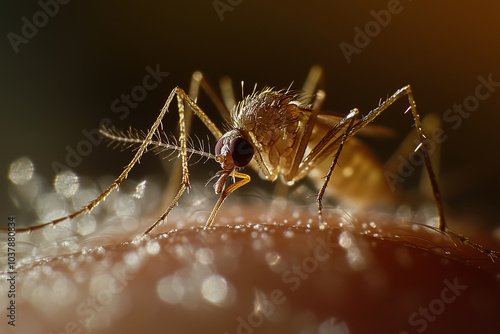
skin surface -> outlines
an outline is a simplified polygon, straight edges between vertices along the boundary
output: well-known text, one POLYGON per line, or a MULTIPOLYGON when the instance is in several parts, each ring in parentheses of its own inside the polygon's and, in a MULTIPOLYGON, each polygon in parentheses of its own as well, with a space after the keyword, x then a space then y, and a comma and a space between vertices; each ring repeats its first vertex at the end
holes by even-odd
POLYGON ((233 203, 220 212, 215 228, 203 230, 195 215, 186 215, 182 209, 155 233, 146 237, 137 236, 147 224, 138 225, 137 230, 106 237, 110 228, 95 232, 102 237, 79 238, 83 249, 63 255, 28 261, 18 268, 17 326, 13 328, 2 322, 2 333, 86 333, 111 333, 159 331, 173 333, 205 332, 210 333, 463 333, 471 332, 494 333, 500 326, 496 316, 500 311, 500 266, 485 255, 465 245, 458 243, 428 227, 395 221, 382 214, 359 215, 355 217, 329 210, 325 218, 329 226, 323 230, 318 230, 314 210, 292 208, 270 211, 262 206, 244 208, 233 203), (183 222, 184 228, 169 230, 174 222, 183 222))

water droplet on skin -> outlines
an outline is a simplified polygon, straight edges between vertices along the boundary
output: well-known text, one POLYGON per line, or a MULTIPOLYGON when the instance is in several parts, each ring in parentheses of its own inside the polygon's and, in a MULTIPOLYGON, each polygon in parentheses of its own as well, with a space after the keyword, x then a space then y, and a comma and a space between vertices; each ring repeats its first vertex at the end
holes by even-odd
POLYGON ((62 196, 56 193, 52 192, 53 193, 47 193, 39 196, 36 202, 36 212, 39 218, 43 221, 49 221, 58 218, 67 214, 66 202, 64 200, 62 196))
POLYGON ((347 249, 354 245, 354 241, 352 236, 349 232, 343 231, 339 237, 339 245, 344 248, 347 249))
POLYGON ((252 248, 254 251, 258 251, 263 249, 265 246, 265 242, 263 240, 259 239, 258 240, 254 240, 252 243, 252 248))
POLYGON ((266 261, 270 266, 274 266, 275 265, 279 262, 281 258, 279 254, 276 252, 267 252, 265 256, 266 261))
POLYGON ((115 213, 119 216, 134 216, 138 214, 138 209, 135 202, 133 198, 129 196, 119 196, 114 203, 114 207, 115 213))
POLYGON ((196 253, 196 255, 197 261, 203 264, 209 264, 213 263, 214 259, 214 254, 212 250, 208 248, 200 248, 196 253))
POLYGON ((161 300, 171 304, 176 304, 182 302, 185 294, 185 287, 183 279, 177 276, 174 275, 165 277, 158 281, 157 288, 157 293, 161 300))
POLYGON ((134 271, 138 269, 140 265, 140 258, 138 253, 134 251, 126 254, 125 253, 124 260, 128 270, 126 271, 134 271))
POLYGON ((148 254, 153 255, 157 255, 160 251, 160 244, 156 241, 149 241, 146 246, 146 250, 148 254))
POLYGON ((56 177, 54 181, 54 188, 56 192, 67 198, 74 196, 77 191, 79 187, 79 180, 78 176, 74 173, 70 171, 66 171, 59 173, 56 177))
POLYGON ((66 305, 71 304, 74 300, 77 294, 77 290, 75 286, 72 281, 65 277, 61 277, 53 281, 52 290, 52 294, 53 298, 58 304, 62 305, 66 305))
MULTIPOLYGON (((85 188, 87 189, 82 189, 75 194, 76 195, 72 197, 73 209, 76 210, 81 209, 82 207, 87 205, 101 193, 96 189, 94 188, 85 188)), ((95 214, 99 212, 101 208, 98 206, 91 211, 95 214)))
POLYGON ((367 261, 358 247, 353 246, 348 249, 347 254, 347 259, 350 266, 354 271, 361 271, 365 269, 367 265, 367 261))
POLYGON ((202 287, 202 294, 205 299, 206 300, 214 304, 221 304, 225 301, 228 291, 228 285, 226 281, 222 276, 216 275, 211 275, 206 278, 203 282, 202 287))
POLYGON ((52 301, 52 289, 51 289, 45 285, 40 285, 35 287, 32 292, 30 298, 30 303, 36 307, 41 311, 50 316, 54 315, 58 310, 57 308, 53 307, 47 307, 47 304, 52 301))
POLYGON ((30 159, 26 157, 21 158, 16 160, 10 164, 9 170, 8 177, 14 184, 21 185, 26 184, 32 178, 34 171, 34 166, 30 159))
POLYGON ((88 235, 92 233, 96 230, 96 221, 94 217, 90 215, 85 215, 79 217, 73 221, 73 225, 78 234, 82 236, 88 235))

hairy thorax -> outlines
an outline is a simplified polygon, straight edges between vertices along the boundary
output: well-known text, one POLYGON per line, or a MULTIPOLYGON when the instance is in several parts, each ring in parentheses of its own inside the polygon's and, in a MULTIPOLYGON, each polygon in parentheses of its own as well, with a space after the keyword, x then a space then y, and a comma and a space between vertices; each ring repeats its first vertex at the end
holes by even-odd
POLYGON ((261 160, 261 164, 269 171, 268 179, 275 180, 279 174, 288 175, 294 159, 294 153, 300 141, 299 129, 305 126, 306 118, 301 112, 301 108, 298 103, 294 95, 277 91, 265 90, 247 97, 233 112, 233 118, 235 127, 242 129, 245 134, 250 137, 257 149, 258 154, 257 161, 261 160))

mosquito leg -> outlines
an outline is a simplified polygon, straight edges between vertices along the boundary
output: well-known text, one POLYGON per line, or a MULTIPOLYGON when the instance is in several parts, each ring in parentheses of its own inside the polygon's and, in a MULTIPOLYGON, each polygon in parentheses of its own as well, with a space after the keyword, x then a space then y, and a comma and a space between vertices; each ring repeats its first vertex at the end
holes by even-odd
MULTIPOLYGON (((168 189, 165 193, 163 203, 170 203, 176 195, 175 190, 171 185, 180 184, 182 179, 182 162, 177 158, 172 165, 167 164, 167 160, 162 160, 165 169, 170 176, 167 182, 167 189, 168 189)), ((200 82, 195 72, 192 76, 190 86, 189 92, 189 96, 195 101, 198 99, 200 82)), ((185 105, 184 108, 184 114, 185 128, 186 134, 191 133, 192 118, 193 114, 192 110, 185 105)), ((180 134, 179 125, 177 130, 180 134)))
POLYGON ((327 226, 325 222, 324 223, 322 210, 323 209, 322 200, 328 184, 334 169, 337 164, 339 158, 342 150, 347 140, 350 131, 359 112, 356 108, 347 116, 351 118, 347 128, 342 137, 341 141, 334 158, 329 168, 327 175, 325 176, 325 180, 317 196, 318 210, 319 229, 323 229, 327 226))
MULTIPOLYGON (((403 140, 391 157, 385 162, 384 169, 387 173, 397 175, 401 162, 399 157, 409 157, 415 149, 415 140, 419 141, 415 132, 411 131, 403 140)), ((436 114, 429 114, 422 119, 422 128, 425 133, 429 133, 434 130, 441 127, 441 120, 436 114)), ((436 175, 439 175, 440 165, 440 144, 435 142, 435 147, 432 153, 431 158, 432 164, 436 175)), ((429 189, 430 185, 428 181, 428 176, 422 173, 418 192, 428 197, 433 191, 429 189)))
POLYGON ((225 76, 220 79, 220 86, 223 100, 226 107, 228 111, 233 110, 233 109, 236 105, 236 100, 233 88, 233 84, 231 78, 227 76, 225 76))
POLYGON ((220 207, 223 203, 227 197, 231 193, 242 186, 248 183, 251 179, 249 175, 233 171, 228 176, 233 176, 241 179, 241 180, 230 185, 225 189, 223 190, 219 199, 212 211, 209 218, 206 223, 204 229, 210 228, 213 223, 213 221, 220 207))
MULTIPOLYGON (((354 114, 356 110, 352 110, 350 114, 345 117, 332 127, 311 150, 307 156, 302 159, 302 161, 298 161, 296 171, 287 176, 293 180, 299 180, 308 174, 310 170, 314 168, 314 166, 320 163, 338 149, 341 141, 343 132, 347 132, 345 130, 346 124, 354 114)), ((353 136, 354 125, 351 130, 347 135, 347 139, 353 136)))
MULTIPOLYGON (((200 71, 196 71, 192 76, 192 80, 191 85, 193 93, 195 90, 198 91, 200 87, 205 91, 218 110, 221 115, 224 119, 230 119, 230 113, 228 108, 224 102, 221 99, 219 95, 215 90, 214 87, 208 80, 200 71)), ((198 94, 196 91, 196 96, 198 94)))
POLYGON ((181 155, 182 179, 181 186, 171 203, 164 212, 143 234, 148 234, 166 218, 178 202, 182 195, 189 186, 189 178, 187 148, 187 134, 186 130, 184 104, 187 104, 191 109, 203 122, 218 140, 222 135, 220 131, 204 112, 198 106, 193 99, 186 94, 181 88, 176 87, 170 95, 162 111, 163 114, 167 109, 174 95, 177 96, 179 119, 179 142, 181 149, 180 151, 181 155))
MULTIPOLYGON (((346 140, 353 136, 359 131, 371 122, 398 99, 405 95, 408 97, 410 106, 407 111, 411 110, 420 144, 417 148, 422 150, 426 166, 438 210, 439 220, 439 227, 442 231, 446 230, 446 227, 441 196, 432 164, 425 142, 427 139, 422 128, 419 115, 416 108, 416 103, 409 85, 400 89, 380 105, 371 111, 364 117, 353 125, 350 131, 347 131, 347 136, 346 140)), ((327 132, 300 164, 298 171, 290 176, 294 179, 297 180, 305 176, 314 165, 324 160, 327 155, 338 149, 341 141, 341 132, 348 121, 347 117, 343 119, 327 132)))
MULTIPOLYGON (((317 118, 317 116, 320 111, 325 98, 325 93, 321 89, 317 93, 312 112, 306 125, 306 129, 302 138, 291 168, 290 175, 295 175, 299 165, 305 152, 306 148, 317 118)), ((311 100, 314 95, 314 92, 323 76, 323 71, 321 67, 315 64, 310 70, 302 88, 303 96, 303 103, 307 105, 311 103, 311 100)), ((280 180, 277 180, 274 192, 275 202, 281 204, 280 200, 286 197, 289 187, 280 180)))
POLYGON ((317 89, 319 84, 323 77, 323 71, 322 67, 318 65, 313 65, 310 70, 303 86, 302 85, 302 90, 304 94, 304 100, 301 102, 307 105, 310 104, 314 93, 317 89))
MULTIPOLYGON (((221 115, 225 118, 229 120, 229 110, 234 106, 229 106, 227 98, 228 98, 227 94, 232 94, 232 88, 230 79, 226 77, 226 80, 221 80, 221 88, 224 98, 224 102, 220 99, 213 86, 203 74, 202 72, 197 71, 192 74, 189 92, 189 97, 197 103, 200 92, 200 88, 204 90, 221 115)), ((170 176, 167 184, 169 191, 165 192, 164 203, 170 203, 176 194, 174 189, 171 185, 177 184, 181 183, 182 175, 181 161, 176 160, 173 166, 164 166, 168 169, 170 176)), ((191 134, 192 112, 191 108, 187 108, 188 104, 184 103, 184 114, 186 134, 191 134)), ((234 105, 234 94, 232 98, 234 105)))
POLYGON ((305 129, 296 152, 292 165, 290 172, 291 177, 292 176, 296 175, 303 158, 306 149, 320 110, 322 106, 325 99, 325 94, 323 90, 319 90, 316 95, 316 99, 314 104, 312 113, 309 116, 309 118, 305 126, 305 129))
POLYGON ((115 189, 125 180, 132 169, 146 151, 156 132, 160 126, 163 118, 167 110, 167 108, 176 92, 175 88, 170 94, 168 99, 150 130, 137 151, 133 158, 114 182, 102 193, 95 199, 86 206, 71 214, 42 224, 30 227, 17 229, 18 232, 30 232, 44 227, 45 226, 50 225, 54 226, 63 221, 70 219, 74 219, 84 213, 89 213, 98 205, 115 189))
POLYGON ((411 111, 418 137, 420 143, 415 150, 421 149, 424 156, 425 163, 438 211, 439 219, 439 229, 445 232, 446 226, 442 202, 441 195, 428 150, 425 144, 427 138, 423 130, 419 115, 417 111, 415 100, 410 86, 408 85, 400 89, 396 92, 379 106, 371 111, 357 123, 353 127, 348 136, 354 135, 358 131, 371 122, 379 115, 397 100, 403 96, 407 95, 410 106, 406 111, 411 111))
MULTIPOLYGON (((223 117, 229 116, 229 112, 224 105, 212 86, 200 71, 197 71, 192 74, 189 91, 189 96, 196 104, 200 93, 200 88, 204 90, 217 108, 223 117)), ((170 176, 167 185, 179 184, 182 177, 181 161, 176 160, 173 166, 168 166, 168 170, 170 171, 170 176)), ((191 108, 186 108, 188 107, 187 103, 184 103, 184 114, 186 134, 191 134, 191 128, 193 112, 191 108)), ((169 202, 174 196, 175 192, 167 191, 164 197, 166 202, 169 202)), ((168 189, 172 189, 170 186, 168 189)), ((165 166, 166 170, 167 166, 165 166)))
MULTIPOLYGON (((422 119, 422 127, 425 133, 429 133, 435 129, 441 128, 442 125, 441 118, 434 114, 430 114, 422 119)), ((440 174, 441 143, 435 141, 435 147, 430 158, 435 174, 439 176, 440 174)), ((419 186, 421 194, 429 194, 433 191, 429 188, 430 184, 424 175, 422 173, 419 186)))

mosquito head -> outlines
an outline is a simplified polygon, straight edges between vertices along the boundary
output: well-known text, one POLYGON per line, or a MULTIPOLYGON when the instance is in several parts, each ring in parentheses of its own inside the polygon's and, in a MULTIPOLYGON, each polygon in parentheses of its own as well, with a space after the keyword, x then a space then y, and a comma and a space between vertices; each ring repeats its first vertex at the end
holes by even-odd
POLYGON ((254 154, 254 149, 250 142, 243 137, 242 133, 238 130, 231 130, 223 135, 216 144, 215 149, 216 160, 220 163, 222 168, 226 170, 232 170, 236 168, 244 167, 249 164, 254 154))

